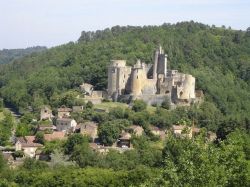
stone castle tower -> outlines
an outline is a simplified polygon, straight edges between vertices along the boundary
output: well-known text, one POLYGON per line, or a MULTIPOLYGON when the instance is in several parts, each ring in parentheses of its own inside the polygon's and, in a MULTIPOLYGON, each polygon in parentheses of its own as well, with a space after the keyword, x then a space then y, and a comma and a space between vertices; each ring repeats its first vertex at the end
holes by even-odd
POLYGON ((188 105, 195 100, 195 78, 191 75, 180 73, 176 70, 167 70, 167 56, 164 52, 161 46, 156 50, 154 57, 154 64, 146 64, 138 60, 136 64, 132 67, 130 66, 126 66, 126 60, 112 60, 108 68, 108 93, 109 97, 116 101, 120 99, 141 99, 150 104, 161 104, 167 97, 173 105, 178 104, 188 105))

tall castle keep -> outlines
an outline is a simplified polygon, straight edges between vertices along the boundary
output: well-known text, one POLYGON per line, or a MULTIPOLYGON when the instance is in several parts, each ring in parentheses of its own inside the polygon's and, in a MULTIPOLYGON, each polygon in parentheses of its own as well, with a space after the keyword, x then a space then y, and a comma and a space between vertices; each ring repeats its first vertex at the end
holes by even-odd
POLYGON ((120 100, 128 100, 141 99, 150 104, 161 104, 164 100, 169 99, 172 106, 179 105, 189 105, 196 101, 195 90, 195 78, 191 75, 177 72, 179 70, 167 70, 167 56, 164 52, 160 46, 155 53, 154 60, 154 64, 148 64, 142 63, 139 59, 133 67, 129 66, 126 66, 126 60, 112 60, 108 68, 108 93, 109 97, 115 101, 120 100))

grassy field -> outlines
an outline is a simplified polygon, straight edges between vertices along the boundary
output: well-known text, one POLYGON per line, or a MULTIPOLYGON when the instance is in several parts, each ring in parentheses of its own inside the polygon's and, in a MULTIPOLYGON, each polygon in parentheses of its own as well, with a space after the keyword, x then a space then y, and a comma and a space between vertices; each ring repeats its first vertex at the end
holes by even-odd
POLYGON ((109 110, 113 108, 118 107, 125 109, 129 107, 128 105, 124 103, 114 102, 105 102, 98 104, 94 105, 94 108, 98 109, 109 110))
MULTIPOLYGON (((125 109, 129 107, 129 105, 125 103, 115 102, 105 102, 98 104, 94 105, 94 108, 99 109, 106 110, 110 111, 109 110, 113 108, 118 107, 125 109)), ((151 106, 147 106, 147 109, 149 113, 154 113, 156 111, 156 107, 151 106)))

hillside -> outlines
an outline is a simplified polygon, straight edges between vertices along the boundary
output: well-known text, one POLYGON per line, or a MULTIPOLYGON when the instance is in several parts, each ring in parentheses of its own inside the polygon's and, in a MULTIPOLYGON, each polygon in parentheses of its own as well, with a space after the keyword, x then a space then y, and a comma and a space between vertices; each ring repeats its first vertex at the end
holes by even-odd
POLYGON ((20 58, 35 52, 40 52, 45 50, 46 48, 47 47, 35 46, 37 47, 32 47, 24 49, 6 49, 0 50, 0 64, 5 64, 10 62, 18 58, 20 58))
MULTIPOLYGON (((218 28, 190 21, 173 24, 164 24, 160 26, 153 26, 135 27, 131 26, 123 27, 117 26, 102 31, 88 32, 83 31, 78 41, 74 43, 73 42, 44 51, 42 53, 32 54, 16 60, 12 63, 7 65, 1 65, 0 70, 0 84, 1 96, 9 103, 24 112, 30 104, 34 109, 43 104, 50 104, 55 107, 60 104, 59 100, 65 92, 76 88, 83 82, 87 82, 93 84, 98 89, 105 89, 107 85, 107 78, 106 69, 111 59, 126 59, 129 64, 133 64, 139 58, 147 63, 152 63, 154 50, 160 43, 168 54, 168 60, 172 69, 177 69, 185 73, 189 73, 193 75, 197 78, 196 87, 203 90, 206 96, 206 100, 209 104, 205 110, 214 117, 219 111, 224 119, 232 119, 237 123, 247 125, 249 121, 250 109, 250 31, 240 31, 223 28, 218 28)), ((200 119, 207 120, 207 116, 200 119)))

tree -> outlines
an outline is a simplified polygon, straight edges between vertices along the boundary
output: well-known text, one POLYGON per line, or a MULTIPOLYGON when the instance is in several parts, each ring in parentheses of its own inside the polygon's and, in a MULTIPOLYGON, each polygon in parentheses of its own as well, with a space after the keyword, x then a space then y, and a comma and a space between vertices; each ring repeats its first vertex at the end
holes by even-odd
POLYGON ((109 145, 110 146, 118 139, 119 135, 121 132, 121 128, 115 124, 109 121, 107 122, 106 122, 100 125, 98 131, 98 135, 101 142, 102 143, 105 145, 109 145))
POLYGON ((50 162, 52 167, 65 166, 74 166, 75 164, 75 163, 69 160, 69 156, 63 154, 63 152, 57 149, 56 149, 52 151, 54 152, 52 154, 51 152, 50 158, 51 158, 50 162))
POLYGON ((86 105, 87 110, 88 109, 92 109, 93 107, 93 103, 90 101, 88 101, 86 105))
POLYGON ((45 143, 44 134, 43 132, 37 132, 35 136, 35 140, 37 143, 44 144, 45 143))
POLYGON ((98 161, 98 155, 91 149, 90 148, 88 142, 86 142, 81 145, 78 145, 74 147, 74 150, 70 158, 71 158, 71 160, 75 161, 79 166, 83 168, 83 167, 90 166, 95 166, 97 161, 98 161))
POLYGON ((23 163, 22 168, 29 170, 42 170, 48 168, 48 164, 47 166, 46 162, 41 161, 32 159, 33 158, 26 158, 23 163))
POLYGON ((75 146, 77 145, 81 145, 85 142, 87 141, 82 134, 72 134, 72 136, 71 134, 65 144, 65 153, 67 154, 71 154, 73 151, 75 146))

